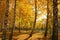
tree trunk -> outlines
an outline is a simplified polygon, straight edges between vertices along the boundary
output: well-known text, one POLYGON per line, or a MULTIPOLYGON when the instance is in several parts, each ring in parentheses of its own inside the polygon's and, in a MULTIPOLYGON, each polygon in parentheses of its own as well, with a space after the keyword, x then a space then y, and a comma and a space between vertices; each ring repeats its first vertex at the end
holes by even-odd
POLYGON ((8 17, 9 5, 9 0, 6 0, 6 10, 5 17, 4 24, 3 35, 2 33, 3 37, 2 35, 2 40, 6 40, 6 33, 8 21, 8 17))
POLYGON ((15 23, 16 11, 16 0, 15 0, 14 5, 14 15, 13 24, 11 32, 9 39, 10 40, 12 40, 13 34, 13 32, 15 28, 15 23))
MULTIPOLYGON (((19 23, 19 34, 20 32, 20 21, 19 23)), ((20 12, 19 14, 19 21, 20 19, 20 12)))
POLYGON ((31 36, 32 37, 33 32, 35 28, 36 23, 37 13, 37 0, 35 0, 35 18, 33 27, 29 37, 24 40, 28 40, 31 36))
POLYGON ((49 0, 47 0, 47 15, 46 26, 44 37, 46 37, 48 32, 47 33, 48 29, 48 25, 49 13, 49 0))
MULTIPOLYGON (((1 12, 0 15, 0 32, 2 32, 2 25, 3 25, 1 17, 3 16, 1 16, 2 14, 1 12)), ((1 5, 0 4, 0 6, 1 6, 1 5)))
POLYGON ((19 28, 18 29, 20 34, 20 21, 19 23, 19 28))
POLYGON ((58 40, 58 9, 57 0, 53 0, 53 29, 52 40, 58 40))

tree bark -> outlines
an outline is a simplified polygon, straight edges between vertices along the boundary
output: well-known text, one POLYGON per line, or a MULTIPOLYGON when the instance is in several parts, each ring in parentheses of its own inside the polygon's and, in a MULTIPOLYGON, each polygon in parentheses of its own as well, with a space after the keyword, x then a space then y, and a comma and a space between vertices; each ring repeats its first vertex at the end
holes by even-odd
POLYGON ((3 35, 2 33, 3 37, 2 35, 2 40, 6 40, 6 33, 8 21, 8 17, 9 7, 9 0, 6 0, 6 10, 5 17, 4 24, 3 35))
POLYGON ((47 0, 47 15, 46 26, 44 37, 46 37, 48 32, 47 33, 48 29, 48 25, 49 15, 49 0, 47 0))
POLYGON ((58 4, 57 1, 58 0, 53 0, 53 29, 52 40, 58 40, 58 5, 56 4, 58 4))
POLYGON ((15 23, 16 11, 16 0, 15 0, 14 5, 14 15, 13 24, 11 32, 9 39, 10 40, 12 40, 13 36, 13 32, 15 28, 15 23))
POLYGON ((31 36, 32 37, 33 32, 35 28, 36 23, 37 13, 37 0, 35 0, 35 15, 34 24, 31 32, 29 37, 24 40, 28 40, 31 36))
MULTIPOLYGON (((20 21, 19 23, 19 34, 20 32, 20 21)), ((19 21, 20 19, 20 12, 19 14, 19 21)))
POLYGON ((19 34, 20 32, 20 21, 19 23, 19 34))

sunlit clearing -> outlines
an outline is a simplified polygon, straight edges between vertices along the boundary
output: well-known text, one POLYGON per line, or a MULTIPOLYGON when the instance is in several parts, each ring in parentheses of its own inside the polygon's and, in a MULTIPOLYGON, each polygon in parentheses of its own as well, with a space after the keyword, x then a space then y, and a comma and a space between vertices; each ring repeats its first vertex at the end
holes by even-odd
POLYGON ((36 21, 38 21, 36 22, 43 20, 41 19, 46 19, 48 17, 46 15, 42 15, 38 17, 36 21))

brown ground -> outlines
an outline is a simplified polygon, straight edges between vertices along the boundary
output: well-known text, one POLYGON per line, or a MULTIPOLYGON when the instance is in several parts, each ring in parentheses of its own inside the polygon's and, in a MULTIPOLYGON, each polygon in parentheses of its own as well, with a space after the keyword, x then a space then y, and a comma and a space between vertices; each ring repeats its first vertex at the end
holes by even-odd
MULTIPOLYGON (((35 33, 32 35, 32 37, 30 37, 28 40, 51 40, 51 35, 50 34, 48 34, 47 38, 44 39, 44 33, 43 32, 35 33)), ((17 33, 14 33, 13 40, 23 40, 26 39, 27 37, 29 37, 29 34, 26 33, 26 34, 23 31, 22 33, 18 33, 18 32, 17 33)), ((7 33, 7 39, 9 36, 10 33, 7 33)), ((2 36, 2 32, 0 32, 0 36, 2 36)), ((58 35, 59 37, 58 38, 59 38, 59 40, 60 40, 60 32, 59 35, 58 35)), ((3 40, 0 38, 0 40, 3 40)), ((7 40, 8 40, 8 39, 7 40)))

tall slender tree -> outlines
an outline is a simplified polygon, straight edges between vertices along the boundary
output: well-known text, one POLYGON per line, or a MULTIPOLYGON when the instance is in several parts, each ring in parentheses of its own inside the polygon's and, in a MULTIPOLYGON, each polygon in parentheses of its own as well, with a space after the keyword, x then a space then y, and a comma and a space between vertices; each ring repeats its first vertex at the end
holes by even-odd
POLYGON ((58 5, 56 4, 58 4, 57 1, 58 0, 53 0, 53 29, 52 40, 58 40, 58 5))
MULTIPOLYGON (((0 32, 2 32, 3 23, 1 18, 0 25, 0 32)), ((1 16, 2 18, 2 15, 1 16)))
MULTIPOLYGON (((2 17, 2 13, 0 12, 0 32, 2 32, 2 19, 1 18, 2 17)), ((0 5, 1 6, 1 4, 0 5)), ((1 7, 0 8, 1 8, 1 7)), ((1 10, 0 10, 1 11, 1 10)))
POLYGON ((6 10, 5 17, 4 24, 3 35, 2 33, 3 37, 2 35, 2 40, 6 40, 6 33, 8 21, 8 17, 9 7, 9 0, 6 0, 6 10))
POLYGON ((31 37, 32 37, 33 32, 35 28, 37 16, 37 0, 35 0, 35 15, 34 24, 31 32, 29 37, 24 40, 26 40, 30 38, 31 37))
MULTIPOLYGON (((2 4, 1 0, 0 1, 0 10, 1 12, 1 4, 2 4)), ((1 31, 1 20, 0 21, 0 33, 1 31)), ((1 18, 1 14, 2 14, 0 11, 0 20, 1 18)))
POLYGON ((35 28, 37 16, 37 0, 35 0, 35 18, 33 28, 30 35, 31 37, 35 28))
MULTIPOLYGON (((20 21, 19 23, 19 34, 20 32, 20 21)), ((20 12, 19 14, 19 21, 20 19, 20 12)))
POLYGON ((47 15, 46 26, 44 37, 46 38, 48 31, 47 33, 48 29, 48 25, 49 13, 49 0, 47 0, 47 15))
POLYGON ((14 2, 14 13, 13 24, 11 32, 9 39, 10 40, 12 40, 13 34, 13 32, 15 28, 15 23, 16 11, 16 0, 14 2))

